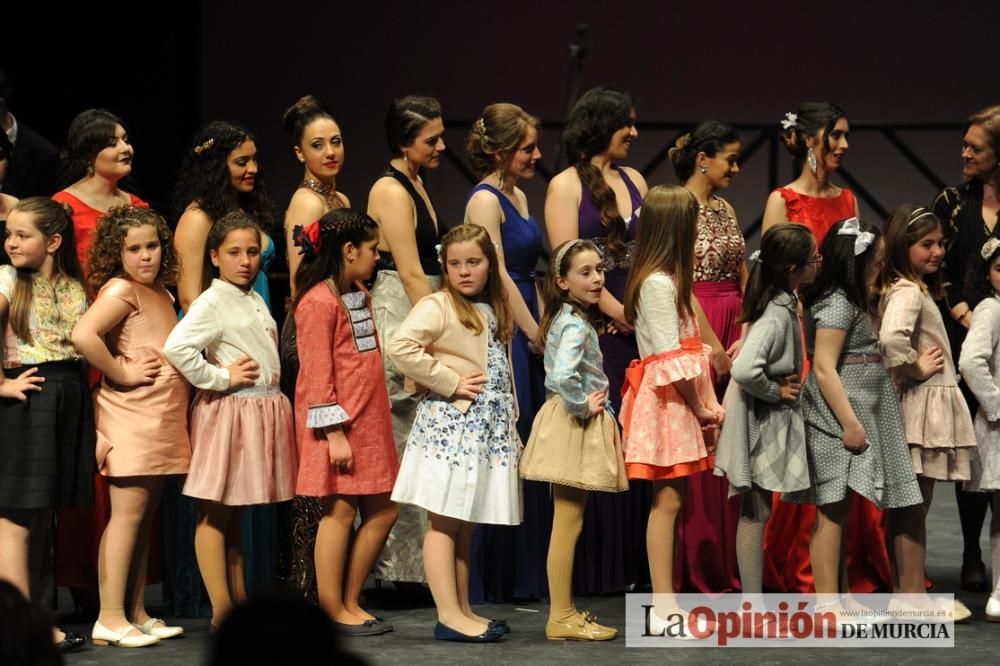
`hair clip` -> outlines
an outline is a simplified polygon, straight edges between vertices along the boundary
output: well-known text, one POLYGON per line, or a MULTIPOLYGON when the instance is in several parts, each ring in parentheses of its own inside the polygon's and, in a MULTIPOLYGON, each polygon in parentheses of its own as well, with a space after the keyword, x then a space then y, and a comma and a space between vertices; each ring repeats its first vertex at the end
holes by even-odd
POLYGON ((910 219, 907 224, 907 228, 908 227, 921 218, 927 216, 933 216, 934 214, 930 211, 923 207, 917 207, 911 214, 910 219))
POLYGON ((751 264, 759 261, 761 254, 760 249, 754 251, 749 255, 748 260, 751 264))
POLYGON ((988 260, 991 255, 1000 247, 1000 238, 995 237, 991 237, 983 244, 981 251, 981 256, 983 260, 988 260))
POLYGON ((857 217, 853 217, 844 221, 840 229, 838 230, 837 235, 851 236, 855 236, 853 252, 854 256, 860 255, 871 245, 876 236, 871 232, 864 232, 860 230, 860 224, 857 217))
POLYGON ((797 128, 797 114, 790 112, 786 112, 785 117, 780 122, 780 123, 784 131, 789 129, 797 128))
POLYGON ((484 138, 486 138, 486 129, 485 122, 484 118, 480 118, 476 123, 479 131, 484 138))
POLYGON ((442 251, 443 251, 442 244, 435 244, 435 250, 438 260, 439 264, 444 268, 444 261, 442 251))
POLYGON ((318 256, 321 247, 320 228, 319 221, 316 221, 305 227, 298 225, 293 228, 293 244, 300 248, 299 254, 308 259, 318 256))
POLYGON ((195 154, 200 154, 210 149, 214 144, 214 138, 210 138, 202 143, 194 147, 195 154))

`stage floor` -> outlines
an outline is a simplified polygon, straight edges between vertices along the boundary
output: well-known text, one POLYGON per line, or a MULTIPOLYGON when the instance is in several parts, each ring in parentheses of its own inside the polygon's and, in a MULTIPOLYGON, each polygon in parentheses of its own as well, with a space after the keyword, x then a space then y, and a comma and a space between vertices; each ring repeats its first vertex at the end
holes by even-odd
MULTIPOLYGON (((695 660, 699 663, 731 663, 738 660, 767 664, 801 663, 842 665, 845 660, 867 664, 897 664, 911 660, 919 664, 993 663, 1000 643, 1000 624, 985 623, 983 615, 987 594, 958 593, 960 598, 974 611, 974 621, 956 627, 955 648, 923 650, 903 649, 808 649, 764 648, 736 650, 681 648, 645 649, 626 648, 624 638, 601 643, 551 642, 544 639, 547 603, 485 605, 476 609, 482 616, 507 618, 513 631, 498 643, 482 645, 444 643, 431 637, 436 617, 432 606, 392 610, 394 593, 389 589, 368 591, 368 610, 377 611, 396 627, 394 632, 379 637, 344 639, 344 646, 372 664, 471 664, 489 662, 493 664, 615 664, 669 663, 695 660)), ((190 666, 207 663, 210 646, 207 619, 182 619, 178 622, 186 628, 185 637, 140 650, 89 645, 64 659, 68 666, 99 664, 141 664, 145 666, 190 666)), ((928 526, 930 549, 927 568, 937 591, 957 591, 962 541, 952 485, 940 483, 937 488, 928 526)), ((624 628, 625 608, 622 596, 577 598, 577 608, 592 610, 604 624, 624 628)), ((67 615, 60 618, 61 626, 88 634, 92 625, 67 615)), ((150 587, 150 609, 157 608, 159 587, 150 587)), ((982 549, 989 567, 989 544, 984 535, 982 549)), ((62 590, 63 607, 72 607, 66 592, 62 590)))

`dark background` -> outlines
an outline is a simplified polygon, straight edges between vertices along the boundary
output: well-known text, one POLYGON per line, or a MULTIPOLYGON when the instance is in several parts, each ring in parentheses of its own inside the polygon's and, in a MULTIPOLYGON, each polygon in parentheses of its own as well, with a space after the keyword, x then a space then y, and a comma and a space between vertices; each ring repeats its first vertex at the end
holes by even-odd
MULTIPOLYGON (((660 156, 678 133, 676 129, 652 129, 642 123, 685 123, 709 118, 776 129, 780 118, 804 100, 831 100, 846 108, 855 128, 845 166, 885 209, 905 201, 929 202, 938 189, 876 131, 861 129, 869 123, 933 124, 900 131, 899 135, 945 183, 960 179, 960 123, 972 112, 1000 101, 998 68, 1000 3, 968 2, 685 2, 419 2, 195 2, 167 3, 18 7, 0 23, 0 65, 15 82, 11 107, 18 119, 61 145, 70 119, 82 109, 100 105, 123 116, 137 151, 131 187, 165 213, 179 159, 198 126, 218 118, 243 124, 256 133, 264 175, 280 213, 302 173, 279 122, 284 109, 307 91, 319 95, 332 109, 346 137, 347 159, 337 187, 364 209, 369 188, 389 157, 381 128, 384 111, 391 98, 411 93, 433 94, 443 103, 449 148, 464 160, 464 127, 488 102, 514 101, 546 121, 558 122, 564 117, 570 64, 568 47, 578 23, 588 24, 590 45, 580 81, 580 91, 599 84, 627 90, 637 97, 640 135, 628 164, 641 169, 660 156)), ((758 218, 770 188, 767 145, 743 163, 743 172, 726 195, 747 228, 758 218)), ((426 180, 444 224, 459 224, 470 184, 448 160, 426 180)), ((545 178, 524 185, 533 213, 542 221, 545 178)), ((551 168, 559 130, 547 127, 540 138, 544 162, 551 168)), ((675 181, 671 167, 664 162, 647 176, 650 184, 675 181)), ((792 165, 782 150, 776 176, 781 185, 793 178, 792 165)), ((877 220, 877 209, 864 204, 863 213, 877 220)), ((744 130, 745 143, 758 133, 744 130)))

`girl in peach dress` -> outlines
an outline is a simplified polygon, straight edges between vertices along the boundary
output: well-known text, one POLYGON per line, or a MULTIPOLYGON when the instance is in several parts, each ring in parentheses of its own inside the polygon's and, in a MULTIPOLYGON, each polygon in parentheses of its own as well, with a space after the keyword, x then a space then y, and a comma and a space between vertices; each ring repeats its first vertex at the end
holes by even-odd
MULTIPOLYGON (((702 343, 692 305, 692 265, 697 229, 698 203, 692 194, 677 186, 659 186, 650 190, 643 202, 642 219, 625 294, 625 318, 635 327, 641 361, 633 361, 627 371, 620 419, 624 429, 623 446, 628 478, 652 481, 654 495, 647 526, 647 551, 656 608, 650 615, 650 632, 663 635, 666 615, 676 611, 672 578, 676 520, 685 493, 686 477, 713 467, 715 439, 724 414, 715 396, 709 371, 709 348, 702 343)), ((683 639, 691 634, 673 635, 668 629, 667 636, 683 639)))
MULTIPOLYGON (((885 261, 880 278, 881 291, 879 345, 883 360, 896 385, 912 462, 923 498, 922 511, 913 519, 912 556, 921 562, 926 556, 926 513, 930 509, 935 481, 970 481, 972 462, 977 459, 976 439, 970 412, 958 386, 958 377, 943 319, 934 299, 943 295, 941 268, 945 253, 942 224, 935 214, 925 208, 904 203, 894 211, 887 224, 885 235, 885 261)), ((970 618, 971 612, 956 598, 953 618, 957 622, 970 618)), ((899 574, 895 587, 908 585, 899 574)), ((920 566, 913 565, 909 569, 921 577, 920 566)), ((914 581, 911 586, 916 590, 924 589, 914 581)))
POLYGON ((166 475, 186 474, 191 456, 187 427, 188 384, 178 372, 160 359, 161 349, 176 321, 172 298, 165 286, 176 279, 177 266, 168 225, 160 215, 144 208, 126 205, 112 208, 99 219, 88 260, 90 289, 99 296, 73 330, 73 342, 89 363, 104 376, 94 395, 98 471, 108 479, 112 516, 101 538, 98 561, 101 611, 93 630, 94 643, 139 648, 183 633, 183 627, 170 627, 145 612, 144 595, 151 526, 166 475), (126 601, 126 589, 133 591, 126 601))

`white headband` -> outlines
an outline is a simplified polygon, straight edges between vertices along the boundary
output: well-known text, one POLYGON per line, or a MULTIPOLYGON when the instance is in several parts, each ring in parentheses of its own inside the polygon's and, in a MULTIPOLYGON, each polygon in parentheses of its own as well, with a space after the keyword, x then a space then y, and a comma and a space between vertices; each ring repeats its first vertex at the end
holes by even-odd
POLYGON ((555 273, 558 275, 562 262, 568 250, 575 245, 583 241, 578 238, 565 242, 559 249, 556 254, 554 262, 555 273))

